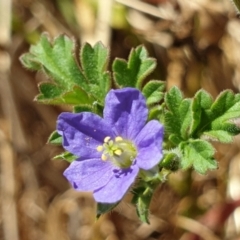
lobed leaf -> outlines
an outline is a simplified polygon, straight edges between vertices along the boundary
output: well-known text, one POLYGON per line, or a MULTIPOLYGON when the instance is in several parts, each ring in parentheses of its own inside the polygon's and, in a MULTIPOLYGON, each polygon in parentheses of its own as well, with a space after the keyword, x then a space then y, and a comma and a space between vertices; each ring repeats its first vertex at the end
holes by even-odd
POLYGON ((190 99, 183 99, 182 93, 181 92, 177 87, 173 87, 166 93, 165 97, 165 101, 167 108, 166 112, 165 113, 165 128, 169 135, 169 140, 176 145, 177 145, 183 140, 188 138, 190 134, 189 130, 192 122, 192 117, 191 106, 192 100, 190 99))
POLYGON ((214 159, 214 149, 212 145, 206 141, 198 139, 196 140, 190 140, 186 142, 182 142, 179 146, 182 152, 182 154, 181 165, 182 169, 187 169, 193 166, 193 167, 197 172, 201 174, 205 174, 208 170, 213 170, 217 168, 217 163, 214 159))
POLYGON ((197 129, 199 135, 209 136, 210 138, 223 142, 232 142, 232 136, 236 135, 240 133, 240 128, 235 124, 234 124, 233 120, 240 117, 240 94, 235 94, 229 90, 225 90, 219 95, 209 109, 209 104, 207 110, 202 110, 202 115, 199 121, 197 129))
POLYGON ((108 63, 109 59, 109 52, 107 48, 102 45, 103 44, 99 42, 92 47, 91 45, 87 43, 81 48, 80 57, 83 73, 89 84, 90 88, 90 92, 95 96, 99 96, 100 93, 100 95, 102 100, 103 100, 105 96, 110 89, 111 82, 110 79, 110 74, 107 70, 108 63))
POLYGON ((161 81, 153 80, 149 82, 144 86, 142 92, 146 99, 147 105, 150 105, 158 103, 164 98, 165 82, 161 81))
POLYGON ((59 90, 58 86, 55 85, 50 83, 42 83, 39 85, 39 89, 40 93, 35 99, 40 102, 46 104, 67 104, 76 105, 81 104, 90 105, 94 102, 94 98, 85 92, 81 87, 77 86, 73 86, 73 88, 69 91, 64 92, 59 95, 59 90))
POLYGON ((226 131, 222 130, 212 130, 210 131, 205 132, 204 131, 203 136, 208 138, 209 140, 222 142, 223 143, 228 143, 232 142, 233 138, 233 134, 230 133, 226 131))
POLYGON ((178 109, 183 99, 183 97, 181 91, 175 86, 173 87, 166 93, 165 97, 165 101, 166 105, 170 111, 174 113, 174 112, 178 112, 178 109))
POLYGON ((34 70, 43 70, 53 82, 48 82, 40 83, 39 88, 40 94, 35 98, 36 100, 46 104, 66 104, 79 105, 88 104, 92 105, 93 102, 97 100, 102 104, 106 95, 110 88, 111 83, 110 74, 106 71, 109 57, 108 49, 104 47, 101 43, 97 43, 92 47, 88 44, 86 44, 81 48, 80 59, 82 70, 75 58, 75 42, 71 39, 64 35, 59 36, 51 43, 46 34, 42 34, 39 42, 35 45, 31 46, 29 53, 23 55, 21 58, 23 65, 28 68, 34 70))
POLYGON ((192 135, 198 128, 203 128, 208 124, 209 118, 208 114, 209 110, 210 109, 213 102, 213 100, 211 96, 205 90, 201 89, 194 96, 191 108, 192 108, 193 120, 192 122, 190 131, 192 135))
POLYGON ((173 87, 166 95, 165 98, 167 109, 165 116, 165 120, 166 130, 170 133, 169 138, 175 145, 179 144, 182 140, 186 140, 189 138, 197 139, 203 136, 216 141, 227 142, 232 142, 232 136, 236 135, 240 133, 240 127, 234 124, 233 120, 240 117, 240 94, 235 94, 229 90, 222 92, 214 102, 212 98, 206 91, 200 90, 196 93, 193 99, 183 99, 181 92, 177 87, 173 87))
POLYGON ((155 69, 156 65, 156 60, 152 58, 149 58, 148 55, 147 50, 142 46, 140 46, 135 49, 132 49, 131 53, 130 53, 128 61, 127 61, 123 59, 115 59, 112 66, 113 72, 113 76, 116 83, 121 87, 133 87, 140 88, 142 84, 142 81, 155 69))
MULTIPOLYGON (((47 74, 49 76, 60 86, 68 90, 74 85, 84 86, 87 87, 87 83, 86 80, 81 72, 79 67, 74 57, 75 45, 74 41, 64 35, 58 37, 51 43, 45 33, 41 37, 39 42, 35 45, 31 46, 30 51, 27 55, 23 55, 20 59, 25 59, 22 64, 26 63, 26 57, 28 60, 28 62, 38 63, 41 67, 47 74)), ((26 67, 31 67, 29 63, 26 67)))

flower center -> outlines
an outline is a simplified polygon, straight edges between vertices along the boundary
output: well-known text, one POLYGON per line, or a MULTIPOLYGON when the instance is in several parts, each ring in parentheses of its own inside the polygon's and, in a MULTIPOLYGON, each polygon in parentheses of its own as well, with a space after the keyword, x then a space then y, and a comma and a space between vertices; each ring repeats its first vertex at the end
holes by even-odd
POLYGON ((97 147, 97 151, 102 153, 101 159, 104 161, 109 160, 115 165, 122 168, 126 168, 130 167, 137 154, 136 148, 135 147, 132 142, 129 141, 122 138, 123 137, 118 136, 113 140, 108 136, 104 138, 104 144, 97 147))

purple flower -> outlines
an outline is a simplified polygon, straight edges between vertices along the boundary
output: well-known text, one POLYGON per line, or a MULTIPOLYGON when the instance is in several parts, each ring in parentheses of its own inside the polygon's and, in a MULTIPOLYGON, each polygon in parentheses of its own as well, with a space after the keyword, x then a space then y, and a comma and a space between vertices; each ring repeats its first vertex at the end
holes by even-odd
POLYGON ((149 170, 158 164, 162 157, 163 126, 158 121, 154 120, 150 121, 146 124, 148 113, 145 98, 139 90, 132 88, 126 88, 118 90, 111 90, 107 95, 105 101, 105 106, 102 118, 90 112, 76 113, 61 113, 57 122, 57 129, 59 134, 63 136, 63 148, 80 158, 71 163, 69 167, 65 170, 64 175, 70 182, 74 188, 80 191, 92 191, 94 197, 97 202, 108 203, 115 203, 122 199, 138 175, 140 169, 145 170, 149 170))

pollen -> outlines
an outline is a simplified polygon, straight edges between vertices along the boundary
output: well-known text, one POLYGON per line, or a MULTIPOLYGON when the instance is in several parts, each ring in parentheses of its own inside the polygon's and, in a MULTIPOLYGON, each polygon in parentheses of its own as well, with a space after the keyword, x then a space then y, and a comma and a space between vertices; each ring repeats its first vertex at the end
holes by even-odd
POLYGON ((108 136, 104 138, 104 143, 108 143, 111 138, 112 137, 108 136))
POLYGON ((126 168, 130 166, 135 158, 137 154, 137 151, 135 147, 131 141, 124 139, 120 136, 116 136, 113 140, 110 136, 106 136, 103 141, 103 145, 100 145, 96 147, 96 151, 101 152, 101 160, 104 161, 109 161, 116 166, 117 166, 121 168, 126 168))
POLYGON ((97 148, 98 153, 99 152, 102 152, 103 150, 103 146, 101 145, 100 144, 97 148))
POLYGON ((114 151, 114 154, 118 156, 121 156, 122 152, 122 150, 120 149, 118 149, 114 151))
POLYGON ((119 136, 118 135, 115 139, 115 142, 118 142, 123 141, 123 138, 119 136))
POLYGON ((105 161, 109 158, 104 154, 102 154, 101 158, 104 162, 105 161))

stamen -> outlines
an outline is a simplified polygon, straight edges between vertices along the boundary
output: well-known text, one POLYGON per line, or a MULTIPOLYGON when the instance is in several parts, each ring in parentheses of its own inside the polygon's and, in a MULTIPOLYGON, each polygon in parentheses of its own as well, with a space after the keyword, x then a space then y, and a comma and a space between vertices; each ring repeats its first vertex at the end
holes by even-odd
POLYGON ((118 149, 114 151, 114 154, 118 156, 121 156, 122 152, 122 150, 120 149, 118 149))
POLYGON ((111 138, 112 137, 108 136, 104 138, 104 142, 107 143, 111 138))
POLYGON ((118 136, 113 139, 112 140, 110 136, 106 136, 104 139, 103 145, 100 145, 96 147, 96 151, 101 152, 101 160, 106 161, 110 161, 115 165, 121 168, 126 168, 130 166, 135 158, 137 153, 136 149, 132 142, 129 141, 124 139, 120 136, 118 136))
POLYGON ((103 150, 103 146, 101 145, 100 144, 97 148, 98 153, 99 152, 102 152, 103 150))
POLYGON ((111 148, 114 144, 113 140, 112 140, 108 141, 109 148, 110 146, 111 148))
POLYGON ((104 162, 105 161, 109 158, 104 154, 102 154, 101 158, 104 162))
POLYGON ((115 139, 116 143, 117 142, 123 141, 123 138, 119 136, 118 135, 115 139))

